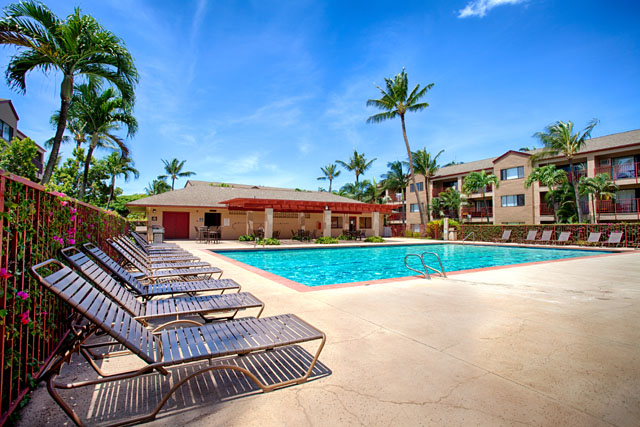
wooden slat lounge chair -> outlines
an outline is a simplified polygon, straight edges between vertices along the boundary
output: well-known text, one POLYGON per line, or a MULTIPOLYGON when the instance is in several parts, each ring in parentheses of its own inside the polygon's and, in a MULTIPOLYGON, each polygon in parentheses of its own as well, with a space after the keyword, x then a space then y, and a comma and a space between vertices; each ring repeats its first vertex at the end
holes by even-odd
POLYGON ((187 251, 178 253, 170 252, 166 252, 155 254, 148 254, 142 250, 142 248, 135 244, 125 235, 122 235, 116 239, 131 251, 137 253, 142 258, 152 263, 160 261, 168 262, 193 261, 200 261, 200 259, 187 251))
POLYGON ((604 242, 603 241, 603 246, 614 246, 616 247, 620 245, 622 241, 623 233, 624 232, 615 231, 617 232, 611 232, 608 239, 604 242))
POLYGON ((569 242, 569 237, 570 239, 571 232, 561 232, 557 240, 552 240, 552 243, 557 244, 565 244, 569 242))
POLYGON ((139 245, 144 248, 155 248, 159 249, 163 248, 170 249, 180 249, 175 243, 150 243, 141 237, 138 233, 131 231, 130 234, 139 245))
POLYGON ((536 230, 530 230, 528 233, 528 234, 524 241, 525 242, 535 243, 538 231, 536 230))
POLYGON ((235 290, 240 291, 241 287, 238 283, 231 279, 212 279, 196 281, 164 282, 146 284, 142 284, 138 279, 99 248, 91 243, 85 243, 82 248, 87 252, 122 283, 129 287, 129 289, 144 299, 150 299, 160 296, 174 295, 184 293, 191 295, 203 292, 220 291, 223 293, 228 290, 235 290))
POLYGON ((196 262, 190 261, 161 260, 159 261, 149 262, 125 246, 121 240, 107 239, 108 243, 130 264, 136 266, 133 262, 134 260, 145 267, 148 270, 152 271, 157 270, 180 269, 188 269, 198 267, 211 267, 209 263, 201 261, 196 262))
POLYGON ((221 295, 189 296, 185 297, 167 298, 142 302, 138 301, 135 295, 93 261, 75 247, 67 247, 60 251, 65 260, 90 280, 93 285, 107 294, 110 298, 119 303, 128 312, 137 319, 146 323, 148 319, 167 317, 178 317, 182 315, 199 315, 205 320, 218 320, 204 317, 211 314, 232 311, 233 314, 224 318, 233 318, 241 310, 253 308, 259 308, 259 313, 254 317, 260 317, 265 305, 249 292, 243 292, 221 295))
POLYGON ((553 232, 553 230, 543 230, 543 232, 541 238, 536 241, 536 243, 551 243, 551 239, 553 232))
POLYGON ((594 245, 599 243, 602 233, 600 232, 590 232, 587 242, 589 244, 594 244, 594 245))
POLYGON ((150 269, 183 268, 190 268, 198 266, 210 266, 210 264, 192 256, 178 256, 168 255, 161 257, 155 256, 152 258, 144 254, 139 253, 135 248, 130 246, 131 242, 126 238, 114 238, 113 240, 119 244, 130 256, 135 258, 150 269))
POLYGON ((107 241, 126 261, 143 274, 143 278, 152 283, 154 283, 161 279, 173 278, 177 278, 181 280, 198 280, 198 278, 205 279, 211 278, 212 274, 219 274, 218 278, 221 278, 223 271, 216 267, 211 267, 178 268, 159 270, 151 270, 124 251, 120 245, 108 238, 107 241))
POLYGON ((313 371, 326 340, 324 333, 292 314, 287 314, 257 319, 245 318, 207 324, 202 326, 168 329, 153 333, 119 305, 90 285, 76 273, 56 260, 52 259, 31 267, 30 272, 40 284, 70 306, 74 311, 88 320, 89 324, 76 329, 63 340, 39 377, 38 381, 46 381, 50 395, 76 424, 82 425, 82 420, 56 390, 85 387, 132 378, 157 371, 163 375, 169 375, 168 367, 221 358, 219 362, 198 367, 191 373, 175 380, 158 404, 149 414, 118 422, 127 424, 153 420, 174 392, 187 381, 198 375, 215 370, 231 370, 242 373, 265 392, 306 381, 313 371), (311 362, 303 364, 297 377, 269 384, 262 381, 247 368, 225 361, 224 357, 261 352, 298 344, 320 341, 320 345, 311 362), (88 349, 115 344, 113 342, 85 345, 86 340, 99 328, 147 364, 142 368, 107 375, 94 363, 88 349), (55 381, 64 363, 70 362, 73 352, 81 353, 100 377, 94 379, 62 384, 55 381), (55 271, 45 277, 38 271, 55 271))
POLYGON ((494 239, 494 242, 508 242, 511 236, 512 230, 504 230, 502 236, 499 238, 494 239))

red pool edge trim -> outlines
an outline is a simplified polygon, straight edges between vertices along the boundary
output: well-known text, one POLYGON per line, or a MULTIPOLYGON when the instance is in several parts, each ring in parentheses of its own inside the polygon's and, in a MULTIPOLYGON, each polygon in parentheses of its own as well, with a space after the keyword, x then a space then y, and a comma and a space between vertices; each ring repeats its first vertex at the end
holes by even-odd
MULTIPOLYGON (((399 282, 420 279, 424 278, 420 276, 407 276, 374 280, 351 282, 314 286, 308 286, 250 265, 225 256, 217 253, 209 249, 199 249, 208 254, 219 258, 224 261, 252 272, 260 276, 300 292, 307 292, 334 289, 399 282)), ((480 268, 446 272, 447 276, 464 274, 505 269, 509 268, 569 261, 621 255, 632 253, 631 251, 622 251, 605 254, 591 255, 578 257, 539 261, 480 268)))

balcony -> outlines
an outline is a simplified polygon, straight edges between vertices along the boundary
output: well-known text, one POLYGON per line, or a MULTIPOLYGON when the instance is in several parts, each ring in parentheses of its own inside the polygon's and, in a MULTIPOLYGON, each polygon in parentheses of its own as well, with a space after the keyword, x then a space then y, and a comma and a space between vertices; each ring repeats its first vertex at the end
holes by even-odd
POLYGON ((567 177, 570 183, 577 182, 579 181, 581 177, 586 176, 587 176, 587 170, 585 169, 581 169, 577 170, 574 170, 573 177, 572 176, 570 172, 571 171, 566 171, 567 177))
POLYGON ((479 217, 484 218, 493 216, 493 207, 463 207, 461 210, 462 217, 466 217, 471 216, 471 218, 477 218, 479 217))
POLYGON ((597 212, 601 215, 614 216, 615 219, 619 215, 634 215, 640 220, 640 198, 635 198, 633 199, 600 200, 596 200, 596 206, 597 212))
POLYGON ((549 206, 545 203, 541 203, 540 206, 539 212, 541 216, 553 216, 554 214, 554 210, 553 206, 549 206))
POLYGON ((403 217, 403 214, 401 213, 394 213, 390 215, 389 215, 388 219, 390 220, 388 221, 402 221, 403 217))
POLYGON ((457 190, 457 186, 452 186, 454 187, 438 188, 433 188, 432 195, 432 197, 439 197, 439 194, 443 192, 448 190, 449 188, 453 188, 457 190))
POLYGON ((629 164, 612 165, 600 167, 595 168, 595 174, 604 173, 608 174, 610 178, 614 181, 624 179, 634 179, 637 184, 639 182, 640 172, 640 163, 627 163, 629 164))

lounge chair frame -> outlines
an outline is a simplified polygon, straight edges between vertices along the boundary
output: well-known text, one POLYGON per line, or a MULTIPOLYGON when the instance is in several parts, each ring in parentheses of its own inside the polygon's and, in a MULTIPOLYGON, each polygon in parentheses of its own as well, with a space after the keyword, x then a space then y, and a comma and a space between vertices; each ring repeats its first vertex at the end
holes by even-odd
MULTIPOLYGON (((137 252, 136 249, 131 247, 127 238, 113 238, 112 241, 119 245, 123 252, 119 252, 124 258, 124 252, 131 258, 137 260, 140 264, 145 266, 149 270, 179 269, 184 268, 205 267, 211 265, 208 263, 200 260, 194 257, 181 257, 177 258, 173 256, 162 256, 151 259, 147 255, 143 255, 137 252)), ((128 262, 130 260, 126 258, 128 262)))

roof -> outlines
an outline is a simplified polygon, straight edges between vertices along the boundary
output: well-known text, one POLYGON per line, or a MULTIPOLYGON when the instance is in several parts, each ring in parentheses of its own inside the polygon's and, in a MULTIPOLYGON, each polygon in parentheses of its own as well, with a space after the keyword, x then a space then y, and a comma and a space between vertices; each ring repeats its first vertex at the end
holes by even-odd
MULTIPOLYGON (((496 158, 491 162, 494 163, 494 164, 503 158, 513 154, 514 155, 519 155, 525 157, 530 157, 533 155, 528 151, 521 151, 509 150, 502 155, 496 158)), ((541 151, 539 150, 534 150, 537 151, 541 151)))
POLYGON ((232 199, 262 199, 319 202, 330 202, 339 203, 362 204, 361 202, 327 192, 309 191, 296 191, 292 189, 250 188, 222 187, 213 185, 206 185, 201 181, 197 184, 192 183, 184 188, 155 195, 129 202, 126 206, 156 206, 205 207, 209 208, 218 207, 222 208, 227 206, 223 202, 232 199))
POLYGON ((19 120, 19 117, 11 100, 9 99, 0 98, 0 103, 8 103, 14 114, 16 118, 16 120, 19 120))
POLYGON ((264 186, 245 184, 216 182, 195 180, 189 180, 185 183, 185 187, 192 186, 202 186, 227 187, 233 188, 254 189, 282 190, 287 191, 295 191, 289 188, 275 187, 264 186))
POLYGON ((367 213, 376 212, 391 213, 395 206, 390 205, 372 204, 348 202, 320 201, 310 201, 271 199, 235 198, 222 202, 232 210, 241 210, 260 211, 267 208, 271 208, 279 212, 314 212, 318 213, 327 210, 333 213, 367 213))

